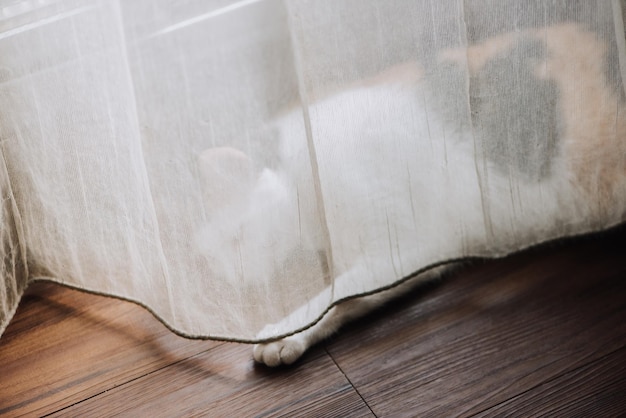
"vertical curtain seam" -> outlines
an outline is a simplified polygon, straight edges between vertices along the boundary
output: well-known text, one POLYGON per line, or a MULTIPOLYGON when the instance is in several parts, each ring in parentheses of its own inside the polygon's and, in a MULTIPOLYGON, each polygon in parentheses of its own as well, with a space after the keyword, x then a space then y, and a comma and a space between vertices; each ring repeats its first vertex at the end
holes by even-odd
MULTIPOLYGON (((474 165, 477 182, 481 196, 481 205, 484 221, 485 233, 489 239, 493 239, 495 236, 490 218, 488 205, 485 199, 485 193, 484 180, 479 167, 479 155, 478 157, 479 148, 475 134, 473 121, 471 115, 472 113, 470 95, 470 89, 471 79, 469 67, 469 45, 467 29, 465 7, 465 0, 459 0, 460 8, 460 19, 465 37, 463 46, 466 51, 466 83, 467 89, 466 91, 467 103, 470 119, 469 128, 469 132, 472 138, 474 157, 474 165)), ((482 160, 485 160, 484 155, 481 155, 482 160)))
MULTIPOLYGON (((146 165, 144 160, 145 156, 141 142, 141 133, 138 128, 136 132, 139 140, 139 144, 141 168, 142 177, 149 196, 149 210, 153 218, 153 223, 155 231, 155 237, 158 244, 157 248, 161 269, 166 286, 172 321, 174 323, 178 323, 178 317, 177 312, 174 308, 173 292, 166 260, 163 248, 158 220, 152 192, 151 189, 146 165)), ((127 78, 129 82, 129 86, 133 101, 134 118, 137 123, 136 128, 139 124, 139 121, 133 77, 130 68, 130 63, 127 45, 127 41, 123 23, 124 21, 123 14, 121 9, 120 0, 117 0, 114 6, 118 16, 118 28, 122 41, 121 45, 124 59, 127 78)))
POLYGON ((615 36, 618 52, 618 63, 622 80, 622 87, 626 96, 626 34, 624 26, 624 20, 626 20, 626 0, 612 0, 613 12, 613 17, 616 35, 615 36))
POLYGON ((326 216, 325 204, 321 184, 316 150, 313 138, 309 110, 309 100, 303 78, 302 67, 302 62, 297 43, 293 22, 293 14, 290 8, 288 0, 282 0, 287 13, 287 23, 290 36, 290 46, 294 62, 298 87, 298 93, 301 103, 306 135, 307 144, 314 182, 316 197, 317 207, 322 230, 326 244, 326 262, 330 284, 331 297, 334 301, 335 293, 335 283, 332 246, 331 238, 326 216))
MULTIPOLYGON (((21 215, 16 201, 8 170, 4 149, 4 144, 0 142, 0 160, 2 168, 2 175, 6 180, 6 185, 8 189, 9 198, 11 203, 11 220, 15 229, 16 236, 20 254, 19 258, 21 259, 23 265, 23 269, 22 273, 28 283, 30 273, 28 265, 27 248, 21 215)), ((16 283, 18 279, 16 276, 16 283)))

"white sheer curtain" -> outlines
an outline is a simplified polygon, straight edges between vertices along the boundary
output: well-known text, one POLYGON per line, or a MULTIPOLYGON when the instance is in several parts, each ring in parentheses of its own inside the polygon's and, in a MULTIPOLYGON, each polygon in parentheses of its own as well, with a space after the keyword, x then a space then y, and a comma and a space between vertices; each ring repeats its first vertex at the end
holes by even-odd
POLYGON ((40 278, 140 302, 180 334, 245 341, 289 333, 315 321, 333 302, 389 286, 431 266, 468 257, 496 257, 547 240, 603 229, 622 222, 626 212, 626 140, 624 2, 605 0, 239 0, 135 0, 0 0, 0 164, 3 268, 0 285, 0 331, 6 327, 27 284, 40 278), (259 336, 264 325, 275 323, 301 305, 303 313, 259 336))

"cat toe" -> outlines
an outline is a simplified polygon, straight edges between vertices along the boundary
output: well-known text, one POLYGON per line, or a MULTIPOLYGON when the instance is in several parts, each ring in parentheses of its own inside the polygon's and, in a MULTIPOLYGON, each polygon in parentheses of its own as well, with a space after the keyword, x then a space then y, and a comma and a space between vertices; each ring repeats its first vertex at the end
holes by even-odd
POLYGON ((255 361, 266 365, 270 367, 274 367, 282 365, 288 365, 294 363, 304 352, 306 348, 302 342, 295 338, 287 338, 273 342, 264 344, 254 345, 253 354, 255 361))

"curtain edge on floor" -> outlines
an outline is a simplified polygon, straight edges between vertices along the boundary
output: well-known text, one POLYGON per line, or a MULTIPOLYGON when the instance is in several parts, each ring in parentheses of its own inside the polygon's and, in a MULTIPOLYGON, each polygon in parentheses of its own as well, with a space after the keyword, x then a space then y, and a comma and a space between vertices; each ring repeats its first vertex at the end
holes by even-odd
MULTIPOLYGON (((396 287, 417 276, 427 273, 433 269, 445 266, 454 267, 472 261, 501 259, 524 251, 533 250, 559 243, 563 243, 578 239, 608 234, 622 228, 626 228, 626 222, 622 221, 602 228, 544 240, 535 242, 511 252, 502 253, 487 257, 483 256, 468 256, 455 259, 449 259, 431 264, 386 286, 377 289, 338 300, 329 305, 316 319, 307 325, 291 332, 278 335, 274 337, 262 339, 253 339, 237 338, 215 335, 189 334, 174 327, 149 306, 139 301, 122 296, 75 286, 64 282, 55 277, 39 276, 29 278, 25 287, 21 292, 13 309, 0 324, 0 345, 2 342, 2 336, 17 310, 19 303, 29 285, 38 282, 50 282, 83 292, 100 296, 108 297, 132 303, 148 311, 172 333, 184 338, 194 340, 205 340, 247 344, 265 343, 278 340, 298 333, 310 328, 319 322, 335 306, 347 301, 382 292, 396 287)), ((433 281, 431 280, 416 284, 416 288, 426 286, 433 281)))

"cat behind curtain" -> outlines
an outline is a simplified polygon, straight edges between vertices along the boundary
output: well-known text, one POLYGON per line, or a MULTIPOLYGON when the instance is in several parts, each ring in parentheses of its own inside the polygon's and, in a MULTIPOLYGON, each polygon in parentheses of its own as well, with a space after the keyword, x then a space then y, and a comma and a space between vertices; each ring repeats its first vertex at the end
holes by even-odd
MULTIPOLYGON (((415 190, 429 191, 427 197, 444 185, 428 173, 440 170, 437 160, 422 160, 406 167, 389 165, 382 176, 363 162, 392 161, 395 150, 385 150, 385 140, 371 134, 370 124, 379 118, 382 106, 391 113, 388 133, 402 137, 402 126, 410 121, 427 129, 430 121, 445 122, 445 108, 437 115, 424 108, 422 70, 415 64, 402 64, 312 104, 309 113, 318 116, 319 125, 315 125, 315 146, 318 157, 332 155, 327 172, 341 173, 323 191, 337 198, 342 212, 333 213, 329 207, 329 238, 320 233, 319 224, 306 221, 318 219, 316 193, 310 179, 309 152, 306 142, 292 139, 305 135, 301 110, 293 111, 274 121, 280 137, 279 159, 275 169, 254 170, 252 161, 243 152, 230 148, 208 149, 201 155, 200 164, 207 187, 207 199, 221 199, 225 210, 214 215, 198 239, 204 253, 211 257, 225 275, 234 275, 237 268, 219 260, 233 260, 232 251, 254 259, 259 274, 271 273, 274 260, 258 256, 257 248, 274 248, 276 254, 286 254, 298 244, 310 250, 323 252, 330 242, 342 241, 343 252, 331 260, 330 270, 336 278, 333 289, 327 288, 316 297, 321 304, 330 299, 330 292, 349 294, 348 288, 376 268, 376 257, 387 257, 389 243, 374 238, 389 234, 366 218, 368 213, 358 209, 371 206, 371 199, 383 199, 391 202, 406 191, 405 180, 413 181, 415 190), (211 241, 232 244, 210 247, 202 234, 217 234, 224 238, 211 241), (348 120, 335 117, 346 106, 358 109, 348 120), (242 229, 248 232, 241 240, 234 239, 242 229), (365 158, 349 158, 354 152, 365 158), (300 197, 296 203, 289 196, 300 197)), ((470 99, 471 110, 479 110, 464 133, 451 126, 446 152, 451 174, 476 173, 475 143, 470 130, 482 129, 483 142, 478 145, 488 153, 493 172, 501 171, 502 177, 489 179, 495 195, 507 195, 511 186, 510 177, 514 176, 538 189, 569 190, 590 206, 580 209, 585 216, 622 216, 626 152, 626 120, 618 111, 624 106, 622 94, 607 86, 605 71, 606 46, 593 34, 572 23, 547 28, 500 35, 464 49, 441 51, 438 65, 456 68, 462 76, 470 75, 470 96, 473 81, 498 89, 498 65, 523 65, 528 71, 528 78, 548 94, 537 102, 496 94, 489 100, 470 99), (532 132, 546 132, 546 138, 526 138, 527 127, 515 125, 510 119, 489 117, 509 106, 514 111, 527 112, 530 101, 530 112, 523 117, 541 126, 532 132), (526 48, 535 48, 538 52, 534 60, 516 61, 517 54, 527 54, 526 48), (514 147, 514 154, 506 141, 521 139, 529 143, 514 147), (508 140, 496 136, 504 129, 510 133, 508 140)), ((254 359, 269 366, 293 363, 311 346, 331 335, 347 322, 361 316, 423 282, 440 276, 450 265, 433 268, 388 290, 339 303, 331 308, 321 320, 303 331, 276 341, 256 345, 253 350, 254 359)), ((409 247, 420 238, 408 232, 415 216, 446 216, 446 207, 433 207, 432 202, 417 201, 413 207, 389 204, 384 214, 398 223, 395 239, 409 247)), ((464 205, 476 191, 461 184, 447 205, 464 205)), ((285 324, 305 315, 306 305, 284 318, 285 324)), ((536 212, 559 212, 558 201, 551 206, 542 202, 536 212)), ((281 327, 281 323, 268 325, 258 336, 263 338, 281 327)), ((409 151, 417 138, 393 143, 409 151)), ((451 230, 442 232, 442 236, 455 236, 451 230)), ((256 277, 262 282, 269 277, 256 277)))

